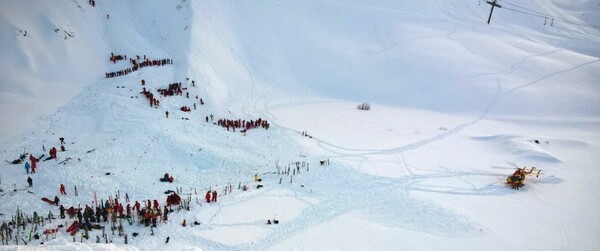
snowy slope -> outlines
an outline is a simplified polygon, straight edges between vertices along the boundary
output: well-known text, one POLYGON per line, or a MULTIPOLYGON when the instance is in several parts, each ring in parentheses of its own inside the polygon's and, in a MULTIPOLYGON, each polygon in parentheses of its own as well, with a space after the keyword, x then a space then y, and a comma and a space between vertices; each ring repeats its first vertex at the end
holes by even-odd
MULTIPOLYGON (((450 112, 464 112, 480 114, 493 105, 491 113, 505 115, 521 114, 542 116, 555 115, 597 115, 597 98, 593 95, 598 89, 590 84, 599 76, 594 66, 598 56, 598 30, 583 27, 578 31, 559 36, 565 25, 557 23, 552 27, 542 25, 543 20, 536 26, 528 27, 532 22, 528 16, 523 17, 511 12, 497 12, 497 18, 491 26, 484 23, 488 9, 471 1, 455 2, 422 1, 418 3, 390 1, 380 1, 376 4, 353 1, 310 1, 306 3, 280 3, 276 1, 268 1, 263 4, 230 2, 214 4, 214 9, 209 2, 198 6, 204 15, 199 16, 194 34, 200 42, 192 47, 194 61, 208 60, 228 63, 217 69, 234 67, 241 70, 224 81, 230 89, 239 89, 250 97, 247 103, 259 109, 269 107, 279 89, 290 90, 297 96, 314 95, 360 102, 375 100, 390 105, 450 112), (590 53, 585 54, 564 47, 561 40, 568 40, 569 44, 585 46, 590 53), (575 89, 565 85, 565 80, 580 87, 575 89), (577 97, 577 102, 567 97, 577 97), (514 91, 532 85, 522 91, 514 91)), ((589 7, 583 4, 575 10, 582 11, 589 7)), ((280 99, 290 99, 284 94, 280 99)), ((554 15, 565 14, 549 12, 554 15)))
POLYGON ((57 3, 32 1, 3 1, 0 5, 0 23, 2 46, 0 54, 4 60, 0 64, 1 74, 0 97, 1 102, 0 115, 7 121, 0 125, 1 137, 3 141, 15 134, 34 129, 36 117, 50 113, 67 102, 80 92, 81 88, 99 79, 97 72, 109 64, 104 59, 108 48, 104 41, 101 14, 75 2, 62 1, 57 3))
MULTIPOLYGON (((599 172, 595 168, 600 141, 599 37, 599 5, 591 1, 558 1, 499 2, 506 8, 556 17, 552 27, 542 17, 496 8, 491 25, 486 24, 489 5, 475 1, 245 1, 98 1, 95 7, 77 0, 58 3, 7 1, 0 3, 1 53, 6 60, 1 64, 0 99, 1 124, 2 158, 11 161, 24 151, 39 156, 65 136, 67 152, 58 152, 58 160, 40 161, 32 189, 26 187, 24 166, 0 163, 3 222, 19 208, 27 213, 51 211, 58 216, 56 208, 40 201, 40 197, 55 197, 61 182, 67 186, 68 195, 59 197, 64 205, 91 205, 95 193, 99 200, 125 193, 133 200, 158 199, 163 205, 166 190, 183 189, 182 198, 192 197, 191 209, 169 214, 169 221, 152 230, 142 226, 125 224, 129 245, 120 236, 108 234, 112 244, 95 244, 97 231, 90 232, 91 239, 75 242, 63 231, 43 244, 46 249, 237 250, 495 250, 518 249, 543 250, 591 250, 599 248, 600 216, 599 172), (146 67, 122 77, 104 79, 104 73, 131 67, 128 61, 109 62, 110 53, 174 59, 174 65, 146 67), (170 83, 181 82, 186 89, 183 96, 160 97, 160 107, 151 108, 141 92, 141 78, 155 95, 170 83), (255 128, 244 134, 213 125, 218 119, 269 119, 270 129, 255 128), (507 175, 522 166, 542 168, 540 178, 529 177, 523 190, 512 190, 503 183, 507 175), (219 203, 206 204, 202 201, 208 188, 220 191, 219 203), (294 166, 300 161, 300 173, 281 174, 281 168, 294 166), (176 178, 173 184, 157 182, 166 171, 176 178), (357 103, 371 102, 371 111, 356 110, 357 103), (258 173, 264 187, 257 190, 253 177, 258 173), (279 225, 266 225, 266 219, 278 218, 279 225), (181 112, 179 107, 198 105, 190 112, 181 112), (55 27, 75 35, 65 39, 55 27), (238 185, 249 185, 249 191, 238 190, 238 185), (331 165, 318 165, 327 158, 331 165), (204 121, 212 113, 215 121, 204 121), (207 104, 201 106, 196 94, 207 104), (224 193, 229 183, 233 191, 224 193)), ((72 223, 72 219, 54 221, 49 227, 72 223)), ((14 244, 1 249, 18 249, 14 244)))

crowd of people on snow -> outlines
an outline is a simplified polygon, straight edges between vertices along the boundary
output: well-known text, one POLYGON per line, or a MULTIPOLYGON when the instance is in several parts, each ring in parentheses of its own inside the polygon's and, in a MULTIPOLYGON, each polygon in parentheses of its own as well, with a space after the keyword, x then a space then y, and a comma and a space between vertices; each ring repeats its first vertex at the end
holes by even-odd
MULTIPOLYGON (((77 230, 86 227, 90 227, 95 223, 99 223, 113 221, 117 219, 125 219, 131 224, 137 220, 138 224, 156 227, 157 222, 162 222, 168 219, 168 214, 172 211, 171 206, 180 204, 181 200, 177 194, 173 193, 167 197, 167 204, 161 208, 158 200, 151 201, 150 199, 141 202, 137 201, 130 203, 128 194, 125 195, 125 203, 120 202, 118 197, 114 198, 109 197, 106 201, 101 200, 100 203, 92 202, 96 204, 95 208, 85 204, 85 208, 71 206, 67 207, 60 205, 59 210, 60 219, 70 218, 68 219, 77 219, 74 224, 80 225, 72 230, 71 235, 75 234, 77 230)), ((58 197, 55 197, 54 205, 59 205, 58 197)), ((63 194, 64 187, 61 183, 61 194, 63 194)))
POLYGON ((141 93, 146 97, 150 105, 150 107, 158 107, 160 103, 160 101, 154 97, 153 93, 145 89, 147 88, 143 87, 143 89, 141 93))
MULTIPOLYGON (((167 204, 161 208, 158 200, 148 200, 131 204, 127 192, 125 195, 126 207, 119 201, 118 194, 114 200, 110 197, 105 201, 96 202, 95 195, 92 203, 96 206, 85 205, 82 209, 81 205, 77 206, 67 206, 60 204, 60 199, 56 195, 52 201, 46 198, 41 199, 52 205, 58 206, 59 215, 60 219, 75 219, 65 231, 74 237, 78 231, 82 230, 81 237, 89 239, 88 231, 95 229, 104 229, 107 224, 101 225, 101 223, 113 224, 111 228, 114 231, 117 219, 125 219, 131 224, 137 220, 139 225, 151 226, 155 227, 158 222, 166 221, 169 213, 173 211, 170 206, 180 204, 181 198, 175 193, 171 194, 167 199, 167 204)), ((21 242, 27 245, 28 242, 41 239, 38 230, 38 226, 47 228, 42 232, 46 235, 46 241, 49 235, 55 236, 64 225, 52 226, 46 226, 44 221, 50 223, 56 219, 50 210, 47 217, 39 216, 35 211, 31 217, 18 210, 17 208, 17 216, 9 217, 10 221, 3 221, 0 230, 0 239, 3 245, 7 245, 9 240, 13 240, 18 246, 21 242), (28 240, 22 233, 19 237, 19 232, 24 232, 26 227, 29 227, 30 232, 28 240)), ((66 196, 65 186, 61 184, 59 189, 61 194, 66 196)), ((119 223, 119 228, 120 234, 123 226, 119 223)), ((125 244, 127 244, 127 237, 125 237, 125 244)), ((97 236, 97 244, 99 237, 97 236)))
POLYGON ((158 89, 157 91, 162 95, 166 97, 169 96, 173 96, 177 95, 179 96, 183 95, 183 90, 187 89, 186 88, 182 88, 182 84, 179 82, 180 83, 175 83, 169 84, 168 88, 166 89, 158 89))
MULTIPOLYGON (((58 207, 60 218, 76 219, 67 230, 71 235, 75 235, 81 228, 87 231, 95 227, 100 223, 114 221, 118 219, 126 219, 131 223, 137 220, 139 224, 156 227, 157 222, 166 221, 172 205, 182 205, 182 198, 175 192, 169 190, 165 206, 161 209, 158 200, 149 200, 138 202, 130 203, 128 195, 125 196, 125 203, 120 203, 117 195, 115 199, 109 198, 104 202, 97 203, 94 198, 92 206, 86 205, 82 208, 78 206, 66 206, 61 204, 58 195, 53 199, 41 198, 51 205, 58 207)), ((173 63, 172 59, 149 60, 144 54, 143 59, 138 56, 130 59, 131 67, 120 71, 106 73, 106 78, 109 78, 126 75, 146 66, 160 66, 173 63)), ((219 119, 217 124, 229 130, 241 129, 243 133, 250 129, 261 127, 268 130, 269 122, 259 117, 257 120, 243 120, 219 119)), ((180 82, 169 84, 167 89, 157 89, 161 96, 182 96, 185 89, 180 82)), ((36 172, 36 164, 44 155, 36 158, 33 154, 29 154, 29 162, 24 163, 27 174, 36 172)), ((217 189, 209 188, 204 197, 207 203, 216 203, 219 196, 217 189)), ((142 93, 147 99, 151 107, 159 105, 159 100, 155 98, 152 92, 143 87, 142 93)), ((118 61, 127 59, 127 55, 117 55, 111 53, 110 60, 114 65, 118 61)), ((50 158, 44 159, 57 159, 57 147, 51 147, 49 151, 50 158)), ((172 183, 175 179, 166 173, 159 181, 172 183)), ((61 196, 67 196, 65 184, 60 184, 59 192, 61 196)), ((233 187, 230 182, 224 189, 224 194, 232 193, 233 187)), ((60 150, 66 152, 64 138, 60 137, 60 150)), ((248 187, 240 182, 237 189, 247 191, 248 187)), ((185 112, 191 112, 190 106, 183 106, 179 109, 185 112)), ((33 180, 30 175, 27 180, 29 188, 33 186, 33 180)), ((46 233, 56 233, 58 228, 48 228, 46 233)), ((256 174, 254 182, 261 182, 256 174)), ((190 98, 189 92, 185 92, 186 97, 190 98)), ((187 202, 188 211, 191 195, 187 202)), ((145 87, 145 79, 140 81, 145 87)), ((90 0, 90 4, 95 4, 94 0, 90 0)), ((199 104, 205 104, 201 98, 199 104)), ((168 111, 164 112, 168 119, 168 111)), ((259 183, 257 189, 263 186, 259 183)), ((78 190, 75 186, 75 196, 78 190)), ((192 79, 192 86, 196 85, 192 79)), ((209 120, 213 120, 212 113, 209 120)), ((196 109, 195 102, 192 107, 196 109)), ((209 121, 208 115, 205 122, 209 121)), ((197 196, 196 201, 200 203, 197 196)), ((196 94, 196 99, 200 98, 196 94)), ((290 170, 288 166, 288 176, 290 170)), ((26 159, 22 156, 21 160, 26 159)))
MULTIPOLYGON (((166 203, 161 206, 158 199, 153 200, 149 199, 138 201, 130 202, 129 196, 126 192, 123 203, 118 192, 115 198, 109 197, 105 200, 96 201, 95 192, 92 205, 76 206, 69 206, 61 204, 58 196, 67 196, 67 190, 65 184, 60 184, 59 191, 60 195, 55 196, 54 200, 46 199, 49 204, 58 207, 59 215, 60 219, 73 219, 72 224, 67 228, 62 230, 74 237, 79 232, 83 238, 88 239, 89 237, 88 231, 96 229, 104 229, 109 223, 114 227, 117 220, 121 219, 130 223, 130 225, 137 222, 138 226, 148 226, 157 227, 157 224, 168 220, 169 213, 173 212, 172 205, 179 205, 179 209, 185 209, 190 210, 189 204, 192 199, 192 195, 196 194, 196 202, 199 204, 198 198, 202 193, 193 189, 187 200, 182 200, 178 193, 182 193, 183 189, 178 188, 177 193, 171 190, 164 192, 167 194, 166 203)), ((204 196, 206 203, 217 203, 219 196, 224 196, 217 191, 221 191, 226 195, 233 192, 233 185, 229 182, 222 189, 216 188, 209 188, 204 196)), ((308 163, 299 161, 291 163, 295 165, 295 169, 289 165, 282 170, 277 164, 277 174, 291 176, 300 174, 300 169, 305 167, 308 172, 308 163)), ((257 184, 256 189, 263 187, 262 181, 257 172, 254 176, 254 182, 257 184)), ((166 182, 173 182, 174 178, 166 172, 160 180, 166 182)), ((45 235, 54 234, 59 231, 59 228, 46 228, 45 235)), ((240 182, 237 189, 240 191, 247 191, 249 186, 240 182)), ((252 123, 259 126, 266 121, 260 119, 258 120, 245 123, 252 123)), ((277 220, 267 220, 267 224, 279 224, 277 220)), ((183 227, 187 224, 184 218, 183 227)), ((199 222, 194 221, 194 224, 199 225, 199 222)), ((282 183, 281 177, 278 184, 282 183)), ((78 192, 75 186, 75 194, 78 192)), ((51 210, 49 214, 53 214, 51 210)))
MULTIPOLYGON (((174 96, 182 96, 187 87, 182 87, 182 82, 178 82, 174 83, 170 83, 166 89, 162 88, 157 90, 159 94, 165 97, 174 96)), ((158 99, 154 97, 154 94, 150 91, 145 88, 147 87, 142 87, 142 91, 140 93, 144 95, 148 101, 151 107, 158 107, 160 103, 158 99)), ((184 112, 191 112, 193 107, 195 111, 197 108, 195 101, 191 107, 186 105, 180 107, 180 110, 184 112)), ((204 101, 196 95, 195 99, 199 99, 200 105, 204 105, 204 101)), ((187 90, 185 94, 186 98, 190 98, 190 94, 187 90)), ((142 86, 145 86, 145 79, 141 79, 142 86)), ((169 111, 165 112, 165 115, 168 119, 168 112, 169 111)))
POLYGON ((127 56, 125 55, 115 55, 115 54, 111 52, 110 61, 112 61, 114 65, 118 61, 127 59, 127 56))
MULTIPOLYGON (((168 213, 174 211, 170 208, 174 205, 180 205, 182 199, 174 190, 167 191, 166 205, 161 209, 159 201, 155 200, 137 201, 130 203, 129 195, 125 193, 125 199, 126 207, 119 199, 118 194, 114 199, 110 196, 106 201, 92 202, 97 204, 95 209, 86 204, 84 208, 71 206, 68 208, 60 204, 60 200, 58 196, 54 196, 54 201, 46 198, 41 199, 52 205, 59 206, 59 214, 61 219, 65 219, 68 215, 69 219, 77 218, 79 224, 85 224, 105 222, 112 218, 122 218, 133 222, 137 218, 139 223, 147 226, 151 223, 155 228, 157 220, 161 222, 167 220, 168 213)), ((211 203, 217 202, 218 192, 210 187, 205 196, 206 202, 211 203)), ((160 180, 164 182, 173 182, 175 178, 166 172, 160 180)), ((67 195, 65 184, 60 184, 59 192, 62 197, 67 195)), ((234 186, 230 183, 225 186, 225 194, 231 193, 234 186)), ((75 194, 78 190, 75 186, 75 194)), ((244 186, 244 191, 246 190, 246 186, 244 186)), ((241 183, 239 189, 241 189, 241 183)))
MULTIPOLYGON (((174 83, 169 85, 168 89, 158 89, 157 91, 162 95, 166 97, 168 96, 181 95, 186 88, 182 88, 180 83, 174 83)), ((155 98, 153 93, 148 90, 143 86, 141 94, 145 96, 149 103, 151 107, 159 107, 160 101, 156 98, 155 98)), ((182 106, 179 110, 186 112, 190 112, 192 109, 188 106, 182 106)), ((189 99, 189 92, 186 92, 186 95, 189 99)), ((142 79, 142 86, 146 82, 142 79)), ((196 103, 193 104, 194 109, 196 109, 196 103)), ((200 98, 201 104, 205 103, 200 98)), ((195 97, 198 98, 198 96, 195 97)))
MULTIPOLYGON (((161 88, 156 91, 161 95, 165 97, 174 96, 183 96, 185 91, 186 98, 190 99, 190 94, 187 87, 183 87, 182 82, 176 82, 169 84, 167 88, 161 88)), ((158 107, 160 104, 160 100, 155 96, 153 92, 146 88, 146 79, 141 79, 142 90, 140 93, 146 98, 149 103, 150 107, 158 107)), ((185 105, 180 107, 179 109, 184 112, 190 112, 197 109, 197 104, 194 102, 191 106, 185 105)), ((135 65, 139 65, 137 60, 141 58, 136 55, 137 59, 130 59, 130 62, 135 65)), ((194 97, 199 101, 200 105, 204 105, 204 100, 197 95, 194 97)), ((111 54, 111 61, 114 55, 115 58, 127 57, 120 55, 116 55, 111 54)), ((107 72, 107 78, 114 75, 125 74, 127 73, 122 73, 108 74, 107 72)), ((165 63, 172 63, 172 60, 168 60, 159 63, 159 65, 165 63)), ((144 54, 143 58, 144 62, 153 62, 148 60, 144 54)), ((169 112, 165 110, 165 117, 168 118, 169 116, 169 112)), ((191 79, 191 84, 191 85, 195 87, 195 81, 191 79)), ((181 117, 185 120, 189 120, 189 118, 181 117)), ((269 124, 264 124, 265 128, 267 128, 269 124)), ((190 81, 190 78, 186 78, 187 81, 190 81)), ((244 129, 245 132, 248 129, 244 129)))
MULTIPOLYGON (((262 120, 264 119, 260 118, 256 120, 252 120, 248 121, 240 119, 236 120, 224 119, 219 119, 217 123, 217 125, 226 128, 228 132, 229 131, 231 127, 234 132, 236 128, 242 128, 241 132, 244 133, 251 129, 261 127, 267 130, 268 130, 269 126, 269 124, 267 120, 262 120)), ((208 115, 205 119, 207 123, 208 121, 208 115)))
MULTIPOLYGON (((36 173, 37 165, 38 162, 43 161, 41 160, 46 161, 52 159, 58 159, 57 155, 58 151, 59 150, 55 147, 51 147, 48 152, 49 155, 50 156, 44 159, 42 158, 46 155, 43 154, 39 157, 36 158, 32 153, 28 154, 24 154, 22 159, 24 160, 24 156, 29 156, 27 161, 25 161, 24 168, 26 172, 26 174, 32 174, 36 173)), ((60 139, 60 148, 62 152, 66 151, 64 138, 60 136, 59 141, 60 139)), ((42 149, 45 149, 44 145, 42 149)), ((12 162, 15 163, 15 161, 12 162)))

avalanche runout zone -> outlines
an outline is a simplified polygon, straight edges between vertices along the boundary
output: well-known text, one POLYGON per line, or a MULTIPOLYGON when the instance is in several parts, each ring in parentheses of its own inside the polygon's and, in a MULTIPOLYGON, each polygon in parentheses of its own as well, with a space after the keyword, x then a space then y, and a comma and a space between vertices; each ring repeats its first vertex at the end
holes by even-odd
POLYGON ((412 198, 409 192, 414 181, 413 177, 399 179, 369 176, 353 170, 331 167, 308 172, 304 189, 297 192, 302 196, 316 196, 311 192, 315 190, 320 201, 310 206, 293 220, 289 222, 282 222, 271 232, 254 243, 237 246, 237 248, 262 250, 274 245, 295 234, 336 218, 344 214, 352 212, 359 212, 369 219, 384 225, 445 236, 465 236, 482 234, 482 228, 476 223, 462 216, 431 203, 412 198))

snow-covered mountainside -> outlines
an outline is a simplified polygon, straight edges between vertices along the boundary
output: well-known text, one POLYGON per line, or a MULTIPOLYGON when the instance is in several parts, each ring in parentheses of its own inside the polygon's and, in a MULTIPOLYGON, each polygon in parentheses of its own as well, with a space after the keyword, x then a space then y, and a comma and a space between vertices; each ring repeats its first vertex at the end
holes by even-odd
POLYGON ((43 224, 30 221, 18 231, 11 226, 3 227, 0 250, 40 247, 47 249, 241 250, 592 250, 600 248, 600 196, 599 187, 600 113, 600 5, 593 1, 498 1, 489 25, 490 5, 483 1, 336 1, 115 1, 7 1, 0 2, 0 117, 0 152, 4 163, 0 164, 0 221, 5 223, 35 214, 45 217, 43 224), (163 209, 170 189, 183 199, 156 227, 146 227, 134 210, 131 224, 124 218, 115 219, 114 226, 122 226, 122 234, 102 219, 91 231, 66 232, 78 217, 61 219, 58 207, 40 199, 57 197, 65 208, 95 206, 109 200, 115 210, 115 197, 125 207, 156 200, 163 209), (504 183, 518 167, 537 168, 518 191, 504 183), (37 158, 35 174, 24 168, 31 155, 37 158), (206 191, 217 191, 218 202, 206 203, 206 191), (47 159, 52 147, 58 148, 57 159, 47 159), (165 173, 174 177, 173 182, 159 182, 165 173), (365 101, 371 105, 369 111, 356 108, 365 101), (66 196, 58 191, 64 183, 66 196))

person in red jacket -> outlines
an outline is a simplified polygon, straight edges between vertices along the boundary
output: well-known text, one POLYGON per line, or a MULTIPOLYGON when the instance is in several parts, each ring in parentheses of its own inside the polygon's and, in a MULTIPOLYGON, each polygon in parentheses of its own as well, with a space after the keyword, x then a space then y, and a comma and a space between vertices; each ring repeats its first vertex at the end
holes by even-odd
POLYGON ((119 211, 119 204, 114 203, 112 207, 112 210, 116 215, 119 211))
POLYGON ((212 192, 212 202, 217 202, 217 191, 215 190, 213 191, 212 192))
POLYGON ((206 196, 205 194, 206 202, 209 203, 211 202, 211 195, 210 191, 207 191, 206 196))
POLYGON ((35 173, 36 165, 37 161, 35 157, 34 157, 31 153, 29 157, 31 164, 31 173, 35 173))
POLYGON ((54 147, 53 146, 50 150, 50 152, 49 152, 51 157, 55 159, 57 158, 57 149, 54 147))
POLYGON ((118 208, 119 216, 120 217, 122 218, 124 214, 124 209, 122 205, 123 204, 119 204, 118 208))
POLYGON ((156 200, 154 200, 154 207, 155 209, 159 209, 160 210, 158 201, 156 200))
POLYGON ((61 195, 66 195, 66 192, 64 184, 61 184, 60 187, 60 191, 61 195))
POLYGON ((139 214, 140 210, 140 206, 141 206, 139 202, 137 201, 135 201, 134 207, 137 213, 139 214))

